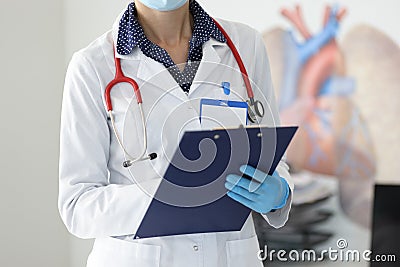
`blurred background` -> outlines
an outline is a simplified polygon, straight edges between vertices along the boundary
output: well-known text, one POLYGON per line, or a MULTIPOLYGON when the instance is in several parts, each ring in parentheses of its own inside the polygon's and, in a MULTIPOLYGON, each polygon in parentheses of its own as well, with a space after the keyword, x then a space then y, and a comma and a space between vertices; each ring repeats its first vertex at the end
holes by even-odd
MULTIPOLYGON (((337 238, 346 238, 349 248, 362 250, 371 248, 373 232, 374 184, 400 185, 400 165, 396 160, 400 154, 398 113, 400 115, 400 33, 398 13, 400 2, 396 0, 363 0, 319 1, 304 0, 256 1, 198 0, 210 15, 247 24, 255 28, 263 34, 270 59, 273 80, 278 99, 283 125, 300 124, 301 129, 288 153, 288 159, 296 185, 293 210, 287 228, 276 232, 256 219, 260 245, 264 242, 275 248, 295 249, 336 247, 337 238), (333 23, 334 34, 315 47, 313 40, 325 39, 324 25, 332 25, 327 7, 336 12, 337 24, 333 23)), ((127 5, 129 1, 83 0, 53 1, 47 0, 25 1, 2 0, 0 4, 0 25, 3 37, 0 43, 1 110, 3 115, 0 144, 1 149, 0 240, 0 266, 42 266, 75 267, 84 266, 93 240, 80 240, 70 235, 63 225, 57 211, 59 124, 63 85, 66 68, 73 52, 86 46, 97 37, 110 29, 116 17, 127 5)), ((314 266, 328 266, 333 263, 325 262, 314 266)), ((368 266, 364 263, 347 265, 368 266)))

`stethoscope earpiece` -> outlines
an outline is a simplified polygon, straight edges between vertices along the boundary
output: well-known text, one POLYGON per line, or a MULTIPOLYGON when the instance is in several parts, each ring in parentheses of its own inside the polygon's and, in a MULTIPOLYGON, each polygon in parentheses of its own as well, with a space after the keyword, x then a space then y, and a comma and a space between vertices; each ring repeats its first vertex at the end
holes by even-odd
POLYGON ((140 161, 149 160, 153 160, 157 158, 157 153, 152 153, 147 156, 148 157, 143 157, 136 160, 135 161, 131 160, 127 160, 123 162, 123 166, 124 168, 128 168, 132 166, 133 164, 134 163, 140 161))
POLYGON ((130 161, 131 160, 128 160, 123 162, 123 167, 126 168, 130 167, 132 164, 130 161))
POLYGON ((152 160, 156 159, 157 157, 157 153, 152 153, 150 154, 149 155, 149 159, 152 160))

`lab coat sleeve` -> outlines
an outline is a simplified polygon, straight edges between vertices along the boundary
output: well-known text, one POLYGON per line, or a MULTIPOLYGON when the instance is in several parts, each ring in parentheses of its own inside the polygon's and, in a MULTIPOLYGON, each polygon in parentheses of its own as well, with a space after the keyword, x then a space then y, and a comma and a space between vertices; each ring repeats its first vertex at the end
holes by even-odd
MULTIPOLYGON (((108 127, 106 113, 102 99, 102 92, 99 78, 88 60, 79 54, 75 54, 70 63, 66 76, 62 107, 60 140, 59 179, 59 194, 58 205, 60 214, 65 225, 70 232, 80 238, 93 238, 109 236, 117 236, 134 234, 138 227, 152 198, 146 194, 135 184, 122 185, 116 184, 109 184, 107 163, 109 159, 110 141, 110 132, 108 127)), ((154 179, 148 183, 158 183, 154 179)))
MULTIPOLYGON (((254 75, 254 80, 253 81, 258 88, 254 90, 257 98, 257 91, 261 91, 263 96, 259 95, 258 99, 265 98, 269 108, 266 108, 266 113, 262 123, 270 125, 272 121, 274 126, 280 125, 280 121, 270 71, 269 61, 261 33, 256 32, 255 42, 254 75)), ((275 228, 278 228, 284 226, 288 219, 292 201, 292 197, 294 186, 289 173, 289 168, 285 161, 286 157, 284 156, 278 165, 276 170, 280 176, 286 180, 290 188, 290 192, 285 206, 273 212, 270 212, 266 214, 262 214, 268 223, 275 228)))

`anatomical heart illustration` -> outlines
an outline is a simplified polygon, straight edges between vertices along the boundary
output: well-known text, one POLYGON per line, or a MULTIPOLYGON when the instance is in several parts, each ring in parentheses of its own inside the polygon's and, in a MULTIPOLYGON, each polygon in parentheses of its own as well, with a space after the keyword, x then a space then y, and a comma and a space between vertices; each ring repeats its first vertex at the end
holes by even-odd
POLYGON ((340 32, 340 22, 346 18, 347 12, 344 8, 326 6, 324 19, 320 32, 314 34, 310 32, 304 22, 300 6, 293 9, 283 9, 282 13, 295 27, 290 31, 277 28, 264 32, 264 39, 269 55, 273 81, 278 101, 282 125, 300 125, 299 131, 288 150, 287 159, 293 171, 306 171, 311 174, 332 176, 338 179, 341 207, 350 218, 367 228, 370 224, 373 185, 377 176, 381 180, 392 178, 400 172, 400 164, 395 162, 400 149, 397 145, 400 134, 400 125, 399 121, 400 109, 400 47, 385 34, 367 25, 360 25, 352 28, 339 42, 336 37, 340 32))

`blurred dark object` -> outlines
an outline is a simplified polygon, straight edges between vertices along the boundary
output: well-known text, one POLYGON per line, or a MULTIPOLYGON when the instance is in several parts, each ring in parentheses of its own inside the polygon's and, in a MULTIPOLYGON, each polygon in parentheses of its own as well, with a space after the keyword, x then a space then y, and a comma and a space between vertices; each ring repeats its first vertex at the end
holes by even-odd
MULTIPOLYGON (((396 262, 385 262, 371 261, 371 267, 383 266, 388 267, 400 266, 400 211, 399 207, 400 201, 400 185, 375 185, 375 193, 373 214, 372 243, 371 247, 372 253, 371 259, 374 259, 376 255, 385 255, 386 259, 388 255, 395 255, 396 259, 396 262)), ((384 257, 380 256, 383 261, 384 257)))

